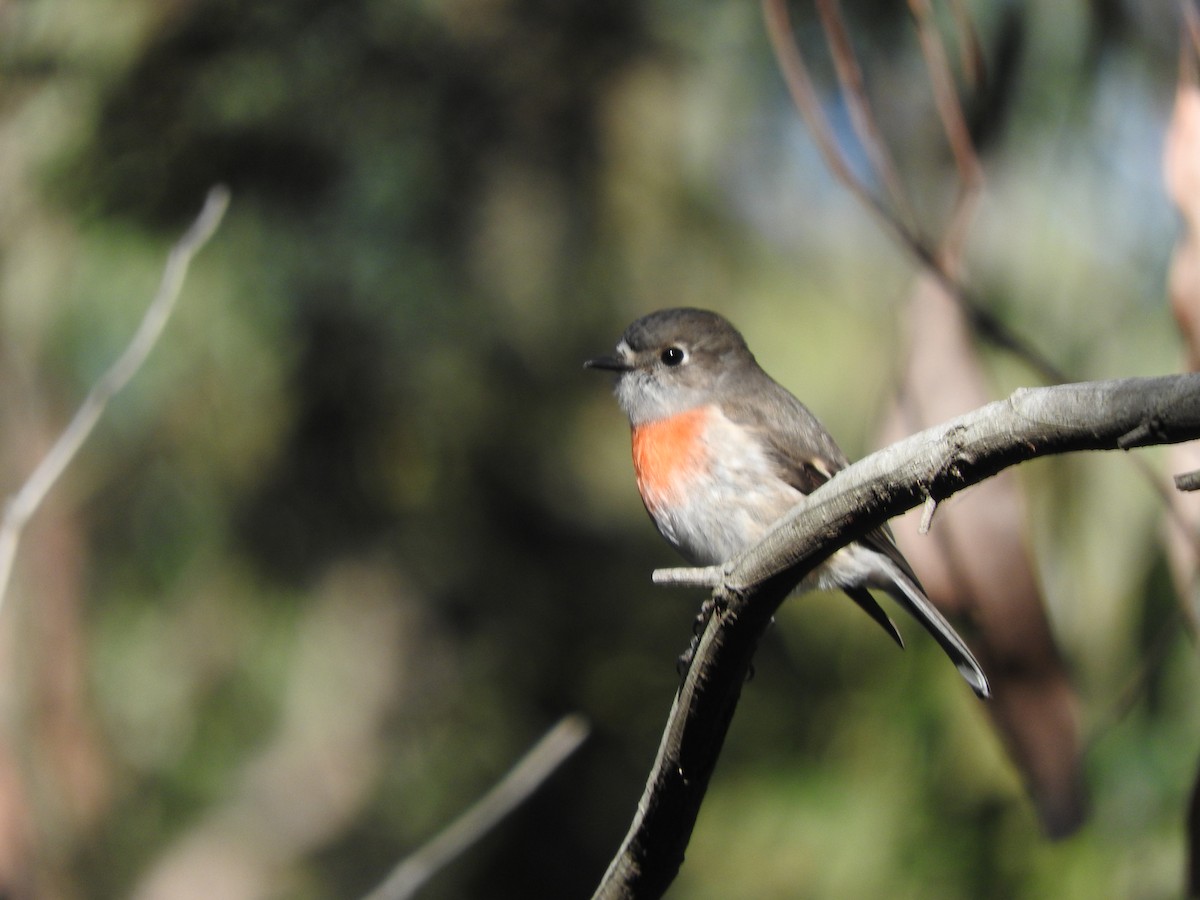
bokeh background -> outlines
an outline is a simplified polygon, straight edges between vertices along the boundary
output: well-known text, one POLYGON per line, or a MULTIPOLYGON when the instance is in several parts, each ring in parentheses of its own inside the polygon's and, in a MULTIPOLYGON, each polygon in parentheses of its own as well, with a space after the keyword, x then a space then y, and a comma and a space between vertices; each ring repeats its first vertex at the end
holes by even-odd
MULTIPOLYGON (((582 359, 609 350, 628 320, 660 306, 717 308, 740 325, 765 368, 810 403, 853 457, 872 448, 904 356, 901 315, 915 275, 911 261, 826 171, 782 84, 756 3, 661 0, 299 0, 281 5, 214 0, 0 0, 0 462, 4 492, 13 492, 135 329, 171 245, 218 181, 233 190, 226 221, 196 262, 162 341, 27 530, 0 625, 0 890, 9 897, 357 897, 480 795, 561 715, 580 711, 593 725, 591 739, 525 806, 429 884, 426 898, 586 897, 624 833, 651 762, 700 595, 652 588, 650 570, 677 562, 645 517, 633 484, 626 428, 604 377, 581 370, 582 359)), ((1079 693, 1091 816, 1076 836, 1050 843, 982 707, 911 622, 903 654, 842 597, 790 600, 763 644, 672 897, 1177 897, 1186 863, 1184 816, 1200 746, 1197 670, 1161 550, 1162 504, 1126 459, 1099 456, 1035 462, 1020 471, 1049 618, 1079 693)), ((1173 372, 1183 360, 1164 287, 1178 224, 1162 183, 1162 147, 1179 69, 1180 12, 1172 2, 1034 2, 970 3, 997 88, 981 138, 987 188, 967 246, 967 280, 991 311, 1077 379, 1173 372)), ((958 188, 905 4, 853 1, 845 9, 886 136, 929 230, 936 233, 958 188)), ((792 11, 851 159, 857 158, 810 7, 792 11)), ((1003 351, 982 350, 995 396, 1040 377, 1003 351)))

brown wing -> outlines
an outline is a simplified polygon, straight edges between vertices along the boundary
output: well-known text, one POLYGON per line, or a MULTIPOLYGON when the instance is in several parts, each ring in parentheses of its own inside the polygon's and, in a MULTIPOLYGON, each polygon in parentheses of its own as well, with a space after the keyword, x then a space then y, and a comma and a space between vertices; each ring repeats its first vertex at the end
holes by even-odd
MULTIPOLYGON (((778 467, 777 474, 807 496, 847 464, 847 458, 812 413, 782 387, 766 378, 768 386, 756 392, 753 402, 735 402, 724 404, 724 413, 734 421, 757 430, 778 467)), ((989 697, 988 681, 970 649, 929 600, 911 568, 900 552, 889 527, 885 524, 862 537, 859 541, 888 560, 879 562, 887 579, 879 584, 930 632, 979 696, 989 697)), ((899 638, 894 625, 874 601, 864 584, 843 589, 895 639, 899 638)))
POLYGON ((763 373, 763 380, 754 382, 753 397, 735 396, 722 404, 723 411, 729 419, 758 433, 778 467, 778 476, 805 494, 809 494, 848 464, 847 458, 821 423, 799 400, 763 373))
MULTIPOLYGON (((850 462, 846 456, 814 414, 794 396, 767 376, 771 387, 756 394, 753 402, 733 400, 723 409, 730 420, 754 429, 762 436, 778 466, 778 476, 807 496, 850 462)), ((891 559, 916 585, 920 584, 895 542, 891 529, 886 524, 862 537, 861 542, 891 559)))

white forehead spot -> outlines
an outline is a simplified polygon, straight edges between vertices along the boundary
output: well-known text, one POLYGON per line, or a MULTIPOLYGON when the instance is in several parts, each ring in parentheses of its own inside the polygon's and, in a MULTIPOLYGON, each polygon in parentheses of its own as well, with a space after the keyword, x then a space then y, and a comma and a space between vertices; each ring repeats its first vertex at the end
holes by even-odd
POLYGON ((619 355, 626 357, 632 355, 632 351, 626 340, 622 339, 617 343, 616 350, 619 355))

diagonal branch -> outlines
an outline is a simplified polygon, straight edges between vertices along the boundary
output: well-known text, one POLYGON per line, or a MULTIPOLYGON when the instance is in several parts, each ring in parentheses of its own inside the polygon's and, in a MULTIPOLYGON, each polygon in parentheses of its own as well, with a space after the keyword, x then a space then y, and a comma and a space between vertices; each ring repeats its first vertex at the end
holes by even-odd
POLYGON ((786 0, 761 0, 766 29, 782 75, 795 105, 808 126, 825 163, 831 173, 877 220, 881 226, 918 265, 928 270, 942 288, 960 304, 974 332, 984 340, 1022 360, 1048 382, 1062 382, 1067 380, 1065 373, 1039 351, 1023 340, 966 290, 942 262, 937 252, 921 235, 904 224, 850 170, 833 135, 833 131, 823 111, 809 72, 793 36, 786 0))
POLYGON ((837 0, 817 0, 816 6, 826 37, 843 97, 854 129, 876 175, 883 184, 899 219, 905 223, 905 228, 910 231, 915 230, 917 220, 878 124, 865 88, 863 73, 853 49, 849 34, 837 0))
POLYGON ((1200 438, 1200 373, 1027 389, 896 443, 841 471, 783 519, 759 543, 719 569, 721 583, 714 592, 715 605, 684 682, 676 696, 648 782, 627 835, 593 897, 603 900, 661 897, 678 872, 706 789, 728 730, 758 642, 779 605, 806 574, 838 548, 923 501, 927 494, 941 499, 1021 462, 1045 455, 1088 450, 1128 449, 1200 438))
POLYGON ((881 201, 851 170, 835 138, 833 129, 823 111, 817 92, 802 56, 793 38, 786 0, 763 0, 763 12, 770 41, 786 85, 794 103, 812 133, 813 139, 826 165, 835 178, 855 196, 904 247, 909 245, 911 232, 888 211, 881 201))
POLYGON ((497 784, 438 835, 398 864, 381 884, 363 900, 408 900, 435 874, 494 828, 496 824, 529 797, 587 738, 590 728, 583 716, 572 714, 563 718, 541 738, 497 784))
POLYGON ((957 166, 963 190, 971 191, 982 183, 982 171, 958 97, 944 45, 933 19, 933 13, 929 0, 909 0, 909 5, 917 24, 918 37, 929 74, 936 108, 957 166))
POLYGON ((960 63, 969 84, 973 87, 977 87, 985 81, 985 70, 981 42, 970 13, 963 0, 950 0, 951 13, 958 33, 960 50, 960 63))
POLYGON ((175 305, 192 259, 214 233, 223 217, 229 201, 229 192, 224 186, 210 188, 202 210, 187 231, 171 249, 159 286, 135 334, 121 355, 94 385, 71 421, 16 494, 8 501, 0 528, 0 610, 6 595, 16 551, 22 531, 45 497, 91 433, 110 400, 125 386, 142 365, 156 342, 175 305))

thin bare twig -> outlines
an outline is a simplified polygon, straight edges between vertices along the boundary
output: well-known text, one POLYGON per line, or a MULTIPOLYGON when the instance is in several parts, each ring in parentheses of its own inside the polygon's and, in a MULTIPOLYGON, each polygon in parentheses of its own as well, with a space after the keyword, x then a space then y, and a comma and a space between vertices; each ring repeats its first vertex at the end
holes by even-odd
POLYGON ((215 186, 209 191, 203 208, 193 223, 170 251, 159 286, 136 332, 122 354, 95 384, 66 428, 15 495, 9 499, 0 528, 0 610, 4 602, 21 533, 48 493, 91 433, 110 400, 125 386, 142 365, 159 337, 180 293, 191 260, 215 232, 228 206, 230 192, 223 186, 215 186))
POLYGON ((930 532, 935 514, 939 506, 939 502, 932 494, 928 494, 924 503, 919 528, 919 534, 926 535, 930 532))
POLYGON ((964 191, 974 191, 982 182, 982 171, 958 97, 943 41, 936 26, 928 0, 909 0, 909 5, 917 24, 918 36, 930 78, 935 104, 955 160, 964 191))
POLYGON ((654 584, 662 586, 695 587, 703 587, 712 588, 720 584, 724 576, 723 566, 709 566, 705 567, 676 567, 653 570, 652 579, 654 584))
POLYGON ((840 150, 828 121, 821 110, 821 104, 800 53, 793 40, 786 0, 763 0, 763 10, 769 37, 793 102, 800 111, 827 166, 838 180, 858 196, 865 205, 879 212, 884 212, 878 200, 853 176, 840 150))
POLYGON ((876 219, 882 228, 893 236, 899 245, 913 254, 919 264, 937 270, 935 255, 889 211, 879 198, 852 172, 837 142, 832 128, 823 110, 807 66, 794 39, 786 0, 762 0, 762 7, 767 33, 783 78, 794 104, 807 125, 820 154, 830 172, 876 219))
POLYGON ((970 13, 963 0, 950 0, 950 7, 959 37, 960 59, 964 74, 972 87, 978 87, 985 82, 985 70, 980 39, 970 13))
POLYGON ((586 739, 591 727, 581 715, 573 714, 565 717, 546 733, 498 783, 445 829, 395 867, 382 883, 363 900, 407 900, 438 871, 476 842, 532 794, 586 739))
POLYGON ((761 0, 766 29, 784 79, 798 111, 807 123, 823 159, 833 176, 874 215, 880 224, 917 263, 928 270, 943 289, 961 305, 974 332, 983 339, 1021 359, 1048 381, 1061 382, 1069 380, 1064 372, 1043 355, 1017 336, 998 318, 978 303, 942 264, 938 254, 920 235, 906 228, 850 170, 841 154, 828 121, 823 112, 806 65, 793 37, 785 0, 761 0))
POLYGON ((853 127, 869 159, 877 177, 881 180, 896 211, 895 215, 904 222, 907 229, 914 230, 917 226, 917 219, 882 135, 865 89, 863 75, 842 16, 838 0, 817 0, 816 7, 824 29, 837 76, 853 127))

